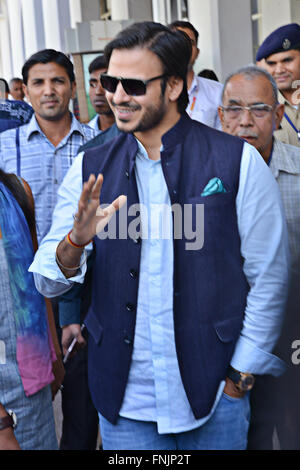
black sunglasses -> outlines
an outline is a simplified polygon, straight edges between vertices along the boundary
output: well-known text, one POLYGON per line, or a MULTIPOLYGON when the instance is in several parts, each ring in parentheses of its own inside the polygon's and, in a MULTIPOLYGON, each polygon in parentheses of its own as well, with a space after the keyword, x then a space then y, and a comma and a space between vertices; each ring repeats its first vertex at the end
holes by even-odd
POLYGON ((100 81, 103 88, 107 91, 113 93, 116 91, 119 82, 121 82, 123 88, 126 94, 133 96, 140 96, 146 94, 147 88, 148 83, 165 77, 167 74, 160 75, 147 80, 136 79, 132 78, 128 78, 116 77, 105 74, 100 74, 100 81))

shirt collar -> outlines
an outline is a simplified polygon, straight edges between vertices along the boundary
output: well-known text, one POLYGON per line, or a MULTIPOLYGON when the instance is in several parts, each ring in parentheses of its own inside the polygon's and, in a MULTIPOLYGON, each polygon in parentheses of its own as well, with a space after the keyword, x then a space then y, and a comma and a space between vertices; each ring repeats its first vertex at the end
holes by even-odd
MULTIPOLYGON (((294 110, 296 110, 292 104, 284 97, 282 93, 278 91, 278 102, 281 104, 283 104, 293 109, 294 110)), ((299 109, 299 106, 298 107, 299 109)))
POLYGON ((190 87, 188 91, 189 96, 190 95, 198 91, 199 84, 197 78, 196 74, 195 73, 190 87))
POLYGON ((299 174, 299 169, 295 165, 294 161, 288 153, 286 145, 281 142, 274 137, 273 147, 273 151, 272 160, 270 165, 279 172, 279 171, 283 171, 287 173, 294 174, 299 174))
MULTIPOLYGON (((33 115, 29 123, 28 122, 26 137, 28 141, 34 133, 40 133, 38 134, 44 135, 37 121, 35 114, 33 114, 33 115)), ((84 137, 84 134, 82 126, 72 113, 70 113, 72 118, 71 123, 71 127, 68 136, 72 135, 75 131, 79 133, 84 137)))

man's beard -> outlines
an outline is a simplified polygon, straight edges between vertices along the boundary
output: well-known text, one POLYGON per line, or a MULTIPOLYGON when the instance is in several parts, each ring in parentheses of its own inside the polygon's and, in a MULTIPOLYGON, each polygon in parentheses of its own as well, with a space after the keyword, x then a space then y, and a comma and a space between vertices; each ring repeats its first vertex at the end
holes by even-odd
MULTIPOLYGON (((147 107, 144 115, 141 119, 137 124, 135 128, 129 130, 119 129, 129 133, 144 132, 152 129, 156 127, 162 120, 166 112, 166 107, 164 102, 163 95, 161 95, 159 104, 157 106, 151 105, 147 107)), ((127 103, 124 103, 119 106, 137 109, 138 110, 142 108, 138 105, 134 106, 127 103)), ((124 123, 128 123, 125 120, 124 123)), ((121 122, 123 120, 119 119, 121 122)))

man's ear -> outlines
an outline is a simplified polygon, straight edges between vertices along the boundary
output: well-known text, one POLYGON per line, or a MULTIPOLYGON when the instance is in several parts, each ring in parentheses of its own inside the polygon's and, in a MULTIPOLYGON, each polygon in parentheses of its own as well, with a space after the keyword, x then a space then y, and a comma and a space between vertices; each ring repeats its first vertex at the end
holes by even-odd
POLYGON ((275 130, 279 129, 280 125, 284 115, 285 108, 284 104, 278 104, 275 109, 275 130))
POLYGON ((74 82, 72 82, 71 86, 72 90, 71 99, 74 99, 76 97, 76 93, 77 87, 75 80, 74 82))
POLYGON ((27 86, 23 83, 22 85, 23 91, 27 99, 30 101, 29 95, 28 93, 27 86))
POLYGON ((218 113, 222 126, 223 132, 225 128, 224 116, 224 113, 222 108, 220 105, 218 108, 218 113))
POLYGON ((173 76, 168 79, 167 83, 169 100, 173 102, 178 100, 179 97, 183 89, 183 80, 179 77, 177 77, 173 76))

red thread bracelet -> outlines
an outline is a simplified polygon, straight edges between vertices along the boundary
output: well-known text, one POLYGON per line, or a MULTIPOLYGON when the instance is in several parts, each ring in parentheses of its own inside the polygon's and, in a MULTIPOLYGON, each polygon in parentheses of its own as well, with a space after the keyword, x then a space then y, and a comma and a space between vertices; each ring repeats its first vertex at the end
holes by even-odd
POLYGON ((67 235, 66 237, 66 241, 72 246, 76 248, 81 248, 79 249, 83 248, 88 245, 88 244, 92 242, 92 240, 91 240, 88 242, 82 245, 79 245, 75 243, 71 240, 70 235, 72 231, 71 229, 70 231, 67 235))

